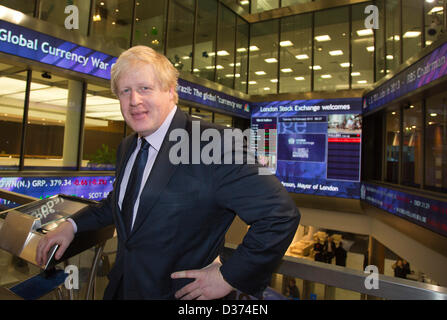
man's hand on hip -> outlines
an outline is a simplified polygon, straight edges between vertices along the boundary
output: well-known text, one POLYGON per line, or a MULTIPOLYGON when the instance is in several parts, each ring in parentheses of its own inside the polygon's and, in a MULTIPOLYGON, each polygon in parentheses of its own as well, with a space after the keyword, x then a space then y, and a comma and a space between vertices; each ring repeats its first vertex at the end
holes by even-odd
POLYGON ((194 278, 194 281, 176 292, 175 297, 178 299, 187 300, 191 300, 195 299, 200 300, 208 300, 221 298, 229 294, 234 288, 225 281, 220 271, 220 266, 222 265, 217 258, 214 262, 202 269, 181 271, 171 274, 171 278, 175 279, 184 278, 194 278))
POLYGON ((49 249, 55 245, 59 245, 59 247, 55 254, 55 259, 59 260, 70 244, 73 240, 75 235, 73 225, 69 221, 65 221, 56 228, 56 229, 49 232, 39 241, 36 252, 36 261, 39 265, 43 266, 46 264, 48 257, 47 257, 49 249))

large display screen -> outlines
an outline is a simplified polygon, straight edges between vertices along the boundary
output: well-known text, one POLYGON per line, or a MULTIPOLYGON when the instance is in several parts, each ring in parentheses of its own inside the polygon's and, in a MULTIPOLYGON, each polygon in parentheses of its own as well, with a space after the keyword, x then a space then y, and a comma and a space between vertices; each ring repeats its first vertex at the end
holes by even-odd
POLYGON ((346 99, 281 101, 269 102, 252 105, 253 109, 251 125, 255 139, 251 142, 261 163, 270 168, 289 192, 359 199, 360 193, 361 132, 362 121, 361 116, 361 98, 346 99), (265 141, 260 145, 260 140, 265 141))
MULTIPOLYGON (((63 194, 75 196, 98 201, 106 197, 112 191, 115 178, 114 176, 89 176, 87 177, 6 177, 0 178, 0 189, 6 190, 37 198, 42 199, 59 194, 63 194)), ((0 204, 10 207, 15 207, 15 204, 0 198, 0 204)))

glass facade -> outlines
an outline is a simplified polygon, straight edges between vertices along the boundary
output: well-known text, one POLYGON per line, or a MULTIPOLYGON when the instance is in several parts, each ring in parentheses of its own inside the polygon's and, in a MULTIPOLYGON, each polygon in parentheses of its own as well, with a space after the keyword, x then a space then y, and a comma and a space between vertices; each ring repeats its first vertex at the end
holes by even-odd
POLYGON ((422 144, 423 136, 422 138, 423 128, 422 107, 420 103, 416 103, 412 104, 406 105, 403 108, 403 125, 402 158, 402 179, 401 184, 418 187, 422 184, 422 161, 423 155, 422 144))
POLYGON ((399 173, 399 152, 401 143, 400 118, 400 112, 399 108, 392 108, 387 111, 385 116, 386 126, 385 130, 386 130, 385 136, 386 142, 386 154, 385 181, 392 183, 398 183, 399 173))

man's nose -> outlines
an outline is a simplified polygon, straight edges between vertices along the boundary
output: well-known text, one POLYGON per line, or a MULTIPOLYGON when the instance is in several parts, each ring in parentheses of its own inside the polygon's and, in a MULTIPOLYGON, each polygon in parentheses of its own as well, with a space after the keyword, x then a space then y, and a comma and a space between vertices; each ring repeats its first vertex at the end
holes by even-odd
POLYGON ((130 99, 130 103, 132 106, 136 106, 141 103, 141 97, 136 90, 132 90, 131 93, 130 99))

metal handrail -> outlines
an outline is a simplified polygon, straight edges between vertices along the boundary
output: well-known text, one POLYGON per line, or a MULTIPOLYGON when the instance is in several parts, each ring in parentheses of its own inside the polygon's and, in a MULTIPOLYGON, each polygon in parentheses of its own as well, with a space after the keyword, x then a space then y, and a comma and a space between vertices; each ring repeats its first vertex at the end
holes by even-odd
MULTIPOLYGON (((366 277, 369 275, 361 271, 335 265, 312 261, 307 259, 288 256, 284 256, 278 268, 275 272, 284 275, 330 286, 344 289, 361 293, 368 295, 391 300, 447 300, 447 288, 410 280, 392 277, 378 274, 378 289, 367 289, 365 283, 366 277)), ((234 252, 237 246, 226 242, 224 250, 224 255, 229 256, 234 252)))

